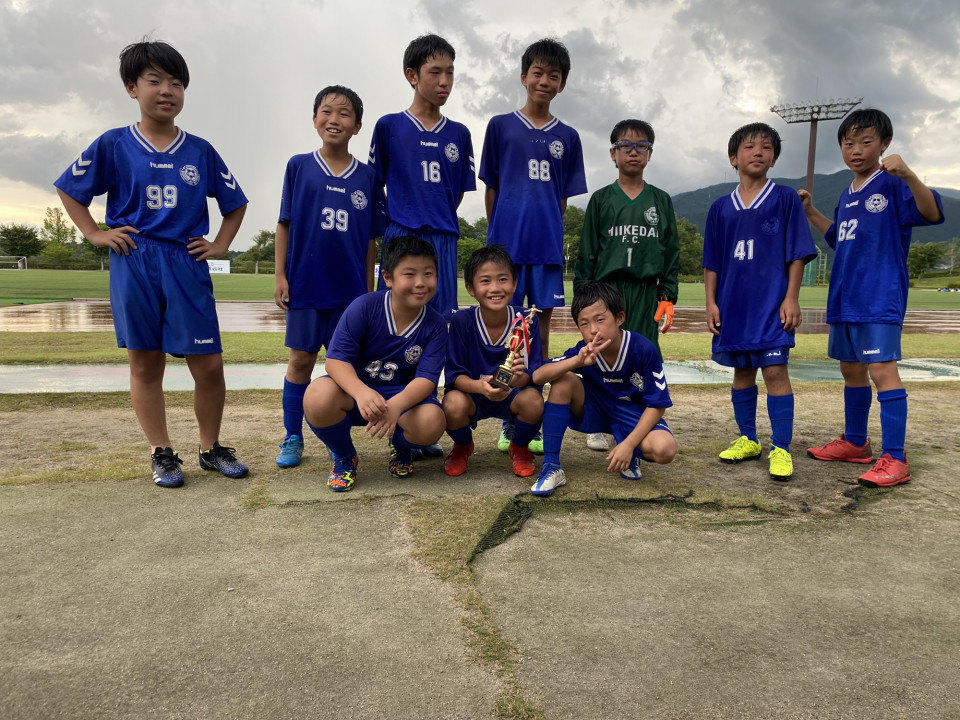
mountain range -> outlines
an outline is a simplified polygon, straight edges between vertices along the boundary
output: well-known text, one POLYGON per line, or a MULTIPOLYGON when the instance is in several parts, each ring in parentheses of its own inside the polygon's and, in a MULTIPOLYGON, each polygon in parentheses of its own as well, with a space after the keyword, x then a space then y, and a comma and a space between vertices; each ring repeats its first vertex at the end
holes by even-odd
MULTIPOLYGON (((677 215, 694 223, 702 235, 709 208, 717 198, 730 194, 737 187, 737 182, 728 182, 678 194, 672 197, 677 215)), ((946 242, 955 237, 960 237, 960 191, 953 189, 936 189, 942 196, 945 220, 941 225, 916 228, 913 233, 913 243, 946 242)), ((827 217, 831 217, 841 194, 853 179, 850 171, 840 171, 831 175, 815 174, 813 195, 814 203, 827 217)), ((804 186, 805 178, 773 178, 774 182, 799 189, 804 186)), ((827 249, 821 237, 815 231, 814 238, 823 249, 827 249)))

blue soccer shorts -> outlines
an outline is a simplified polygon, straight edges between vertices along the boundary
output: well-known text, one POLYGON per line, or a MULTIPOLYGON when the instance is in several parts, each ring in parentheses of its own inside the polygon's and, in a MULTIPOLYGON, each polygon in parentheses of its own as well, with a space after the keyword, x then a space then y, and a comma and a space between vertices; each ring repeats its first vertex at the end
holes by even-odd
POLYGON ((713 361, 723 366, 739 369, 754 369, 778 365, 788 364, 790 349, 789 345, 765 350, 751 351, 717 352, 712 353, 713 361))
MULTIPOLYGON (((448 323, 458 308, 457 293, 458 278, 457 273, 457 235, 433 231, 428 228, 414 230, 390 221, 383 235, 383 246, 400 237, 409 236, 420 238, 433 246, 437 255, 437 290, 428 305, 438 311, 448 323)), ((387 289, 381 272, 377 282, 377 291, 383 291, 387 289)))
POLYGON ((516 266, 517 272, 517 288, 511 302, 515 305, 521 305, 535 306, 540 309, 547 309, 564 306, 565 302, 564 296, 563 269, 561 265, 550 265, 522 264, 516 266), (526 298, 530 299, 528 303, 524 303, 526 298))
MULTIPOLYGON (((642 407, 634 403, 620 401, 612 402, 594 392, 584 383, 584 415, 580 420, 571 412, 569 427, 573 430, 585 433, 608 433, 613 435, 617 443, 622 442, 636 427, 644 411, 642 407)), ((671 432, 666 422, 662 418, 650 431, 659 430, 671 432)))
POLYGON ((843 362, 856 362, 867 364, 901 360, 901 341, 902 329, 900 325, 876 323, 836 323, 829 326, 828 357, 843 362))
POLYGON ((298 308, 286 310, 286 321, 285 346, 292 349, 310 353, 317 353, 322 348, 328 348, 335 329, 346 308, 326 309, 298 308))
POLYGON ((138 247, 128 255, 110 253, 110 300, 118 347, 134 350, 157 351, 179 356, 222 353, 222 349, 212 283, 207 263, 198 261, 189 254, 185 245, 149 239, 137 234, 133 239, 138 247))

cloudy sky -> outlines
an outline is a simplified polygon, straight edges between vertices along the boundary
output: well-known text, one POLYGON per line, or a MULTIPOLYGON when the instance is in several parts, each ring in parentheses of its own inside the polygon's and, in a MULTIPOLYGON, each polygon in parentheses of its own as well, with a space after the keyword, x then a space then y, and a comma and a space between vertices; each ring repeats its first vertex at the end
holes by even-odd
MULTIPOLYGON (((312 98, 323 85, 345 84, 358 91, 366 106, 363 129, 350 148, 364 160, 377 116, 407 108, 413 95, 402 76, 402 53, 411 38, 429 31, 444 35, 457 48, 455 89, 443 112, 471 128, 478 157, 488 117, 520 107, 526 97, 518 79, 521 50, 539 37, 554 36, 568 45, 574 65, 566 88, 554 103, 554 114, 581 132, 591 193, 616 178, 607 150, 610 129, 620 118, 637 117, 651 121, 658 136, 646 179, 674 194, 735 178, 725 155, 726 140, 739 125, 760 119, 779 129, 785 144, 775 174, 800 177, 805 171, 809 125, 787 125, 768 110, 775 103, 858 96, 892 116, 896 135, 890 151, 900 153, 930 185, 960 188, 960 5, 954 0, 869 1, 723 0, 560 0, 519 3, 514 0, 355 0, 348 2, 277 0, 165 0, 0 0, 0 222, 41 224, 45 207, 58 204, 51 183, 100 132, 138 120, 137 105, 125 94, 116 71, 121 47, 146 35, 173 43, 189 62, 191 81, 178 125, 213 142, 252 200, 234 248, 244 248, 259 230, 275 228, 285 160, 318 144, 311 122, 312 98)), ((835 121, 820 124, 817 172, 841 170, 835 121)), ((483 213, 482 192, 468 194, 459 213, 472 221, 483 213)), ((585 207, 587 195, 572 200, 585 207)))

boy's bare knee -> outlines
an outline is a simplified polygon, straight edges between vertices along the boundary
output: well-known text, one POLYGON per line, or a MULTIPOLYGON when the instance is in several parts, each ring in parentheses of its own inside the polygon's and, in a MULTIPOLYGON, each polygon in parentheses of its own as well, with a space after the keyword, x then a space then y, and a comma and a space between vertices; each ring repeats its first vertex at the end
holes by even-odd
POLYGON ((287 375, 287 379, 292 382, 303 383, 309 382, 314 368, 316 364, 318 354, 299 350, 291 349, 288 364, 287 375))
POLYGON ((442 409, 445 417, 446 425, 452 429, 458 429, 465 426, 469 421, 473 404, 466 394, 458 390, 450 390, 444 394, 442 402, 442 409))
POLYGON ((568 372, 555 381, 551 383, 549 392, 548 401, 555 404, 569 404, 573 396, 578 380, 573 374, 568 372))
POLYGON ((658 464, 667 464, 673 461, 677 452, 677 444, 673 435, 666 431, 658 430, 649 434, 645 440, 649 441, 642 444, 641 449, 645 458, 658 464))

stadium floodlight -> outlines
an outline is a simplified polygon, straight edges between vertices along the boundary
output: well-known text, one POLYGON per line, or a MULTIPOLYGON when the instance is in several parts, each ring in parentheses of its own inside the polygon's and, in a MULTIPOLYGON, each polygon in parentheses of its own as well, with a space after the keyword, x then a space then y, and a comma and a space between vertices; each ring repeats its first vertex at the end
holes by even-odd
POLYGON ((824 100, 807 103, 787 103, 773 106, 769 109, 780 116, 786 123, 791 124, 805 122, 810 123, 810 134, 805 189, 812 194, 818 122, 822 120, 831 120, 843 118, 847 113, 862 101, 861 97, 824 100))

